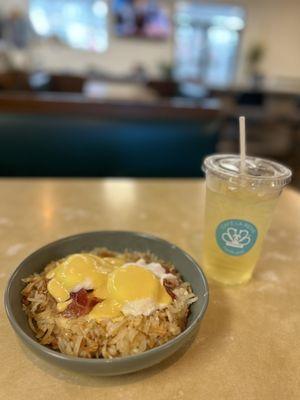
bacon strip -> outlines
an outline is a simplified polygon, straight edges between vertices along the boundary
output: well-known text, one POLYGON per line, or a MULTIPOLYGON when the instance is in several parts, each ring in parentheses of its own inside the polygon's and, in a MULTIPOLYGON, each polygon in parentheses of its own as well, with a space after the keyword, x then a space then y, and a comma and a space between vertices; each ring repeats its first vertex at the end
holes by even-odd
POLYGON ((62 315, 67 318, 72 318, 82 316, 88 314, 95 305, 100 301, 98 298, 94 297, 90 297, 89 298, 88 293, 85 289, 82 289, 75 293, 71 293, 71 297, 72 301, 68 306, 64 312, 63 311, 62 315))

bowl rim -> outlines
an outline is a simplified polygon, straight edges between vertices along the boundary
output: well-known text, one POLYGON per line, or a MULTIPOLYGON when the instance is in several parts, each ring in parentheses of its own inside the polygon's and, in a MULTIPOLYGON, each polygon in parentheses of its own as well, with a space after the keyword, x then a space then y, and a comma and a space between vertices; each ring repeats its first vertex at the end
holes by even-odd
POLYGON ((142 232, 122 230, 100 230, 98 231, 88 231, 58 239, 39 248, 25 258, 12 273, 7 283, 4 296, 4 305, 7 316, 13 328, 23 340, 29 344, 37 351, 44 353, 48 356, 64 361, 78 364, 95 365, 108 365, 120 363, 126 363, 130 361, 137 361, 142 359, 148 355, 154 354, 162 350, 165 350, 175 345, 188 335, 201 320, 205 314, 209 301, 209 289, 206 277, 198 263, 185 251, 176 245, 166 240, 151 234, 142 232), (38 253, 42 252, 48 248, 58 244, 79 238, 86 235, 100 234, 122 234, 141 237, 147 239, 157 241, 172 248, 180 251, 191 263, 197 270, 205 288, 205 292, 203 295, 204 301, 202 307, 192 323, 186 328, 180 334, 161 345, 154 348, 138 354, 108 359, 91 359, 75 356, 67 355, 49 348, 41 344, 29 336, 18 323, 13 313, 9 299, 9 295, 12 283, 18 273, 31 258, 38 253))

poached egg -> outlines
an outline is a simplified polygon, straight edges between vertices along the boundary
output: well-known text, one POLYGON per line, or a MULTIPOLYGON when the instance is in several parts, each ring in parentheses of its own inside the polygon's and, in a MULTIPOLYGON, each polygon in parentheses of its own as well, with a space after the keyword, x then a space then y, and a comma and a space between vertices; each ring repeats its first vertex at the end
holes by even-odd
POLYGON ((84 289, 92 291, 93 296, 98 298, 100 302, 96 304, 86 317, 89 320, 95 320, 99 321, 106 318, 111 319, 124 315, 149 315, 154 311, 165 307, 173 301, 163 285, 163 279, 177 278, 171 274, 167 274, 165 269, 158 263, 147 263, 142 259, 136 262, 126 262, 122 256, 112 257, 99 257, 93 254, 87 253, 74 254, 57 263, 57 266, 45 276, 49 279, 47 286, 49 293, 54 297, 57 302, 57 309, 61 312, 65 310, 70 303, 71 293, 84 289))

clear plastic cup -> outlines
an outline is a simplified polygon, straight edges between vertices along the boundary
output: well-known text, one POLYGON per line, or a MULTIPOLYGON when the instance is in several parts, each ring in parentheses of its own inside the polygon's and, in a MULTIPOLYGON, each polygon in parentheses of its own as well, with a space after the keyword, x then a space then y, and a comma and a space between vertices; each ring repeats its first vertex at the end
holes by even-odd
POLYGON ((260 256, 261 250, 265 236, 269 228, 275 206, 284 187, 290 182, 292 174, 291 170, 284 166, 272 161, 251 157, 246 157, 246 169, 242 175, 240 171, 240 157, 236 155, 211 155, 204 160, 203 169, 206 174, 206 191, 205 226, 203 252, 203 264, 209 277, 218 282, 229 285, 243 284, 251 279, 256 264, 260 256))

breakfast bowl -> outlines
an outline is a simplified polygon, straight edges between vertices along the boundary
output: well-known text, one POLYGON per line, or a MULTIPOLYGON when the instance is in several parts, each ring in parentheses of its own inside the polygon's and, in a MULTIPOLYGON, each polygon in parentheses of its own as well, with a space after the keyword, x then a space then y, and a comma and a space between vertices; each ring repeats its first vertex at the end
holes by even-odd
POLYGON ((57 366, 73 371, 90 375, 107 376, 120 375, 130 373, 147 368, 159 363, 185 348, 194 340, 208 305, 208 286, 204 275, 198 264, 185 252, 175 245, 149 234, 123 231, 99 231, 84 233, 61 239, 45 246, 36 251, 25 259, 10 277, 5 294, 5 306, 7 315, 11 325, 20 340, 34 353, 41 358, 57 366), (46 345, 40 344, 30 326, 22 304, 24 285, 23 280, 30 275, 41 273, 45 266, 52 262, 63 259, 72 254, 91 251, 99 246, 121 253, 125 251, 153 254, 159 259, 165 260, 173 265, 184 281, 189 283, 196 300, 190 305, 185 327, 179 334, 164 343, 143 352, 136 354, 117 357, 97 358, 88 358, 65 354, 53 349, 46 345))

